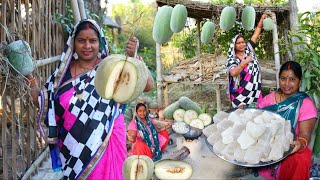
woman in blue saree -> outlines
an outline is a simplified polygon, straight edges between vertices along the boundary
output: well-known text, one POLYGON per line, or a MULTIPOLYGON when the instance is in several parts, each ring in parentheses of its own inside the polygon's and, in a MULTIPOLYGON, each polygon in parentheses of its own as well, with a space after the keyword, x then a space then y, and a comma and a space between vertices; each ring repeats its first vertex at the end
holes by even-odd
POLYGON ((312 153, 308 145, 311 138, 311 135, 315 126, 317 118, 317 110, 311 99, 310 99, 306 93, 298 91, 302 80, 302 69, 298 62, 288 61, 282 65, 279 74, 279 83, 280 87, 278 91, 268 94, 258 105, 259 108, 273 111, 283 116, 285 119, 290 120, 291 124, 296 132, 296 139, 290 144, 294 147, 290 155, 281 162, 277 168, 277 171, 271 176, 271 171, 264 170, 259 172, 259 174, 267 179, 297 179, 301 180, 305 179, 309 179, 310 175, 309 171, 311 164, 312 153))

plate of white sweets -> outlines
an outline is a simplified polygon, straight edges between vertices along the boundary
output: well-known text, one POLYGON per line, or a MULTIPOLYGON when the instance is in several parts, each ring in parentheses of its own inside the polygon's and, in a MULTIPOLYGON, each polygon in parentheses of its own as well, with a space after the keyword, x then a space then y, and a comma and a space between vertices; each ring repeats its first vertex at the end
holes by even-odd
POLYGON ((230 110, 226 112, 222 111, 217 113, 213 118, 214 123, 203 129, 203 134, 207 137, 206 141, 209 148, 214 154, 224 160, 237 165, 248 167, 257 167, 269 165, 280 161, 289 155, 293 148, 289 145, 295 138, 295 133, 289 120, 284 119, 281 115, 270 111, 254 108, 246 108, 242 109, 238 109, 230 110))

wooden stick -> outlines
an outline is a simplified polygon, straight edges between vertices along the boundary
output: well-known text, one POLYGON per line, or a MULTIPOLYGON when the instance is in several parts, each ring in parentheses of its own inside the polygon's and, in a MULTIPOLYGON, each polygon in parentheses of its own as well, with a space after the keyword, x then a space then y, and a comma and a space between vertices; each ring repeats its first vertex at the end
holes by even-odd
POLYGON ((49 147, 47 147, 34 162, 27 171, 22 178, 22 180, 25 180, 29 178, 32 174, 38 167, 40 164, 45 158, 47 156, 49 152, 49 147))
POLYGON ((40 60, 36 60, 36 67, 40 67, 45 65, 53 63, 61 59, 59 58, 61 57, 60 54, 59 56, 56 56, 45 59, 40 60))
POLYGON ((17 175, 16 177, 17 171, 17 160, 16 162, 17 154, 16 137, 16 132, 15 109, 15 105, 16 105, 15 101, 15 97, 14 93, 11 92, 11 125, 11 131, 12 137, 11 135, 12 152, 12 162, 11 160, 12 166, 12 177, 13 179, 17 179, 17 175))
POLYGON ((83 0, 78 0, 78 5, 81 17, 82 21, 84 19, 87 19, 85 11, 84 3, 83 0))
MULTIPOLYGON (((7 118, 8 120, 7 115, 7 97, 6 99, 7 94, 5 91, 2 98, 3 107, 2 122, 2 134, 1 138, 2 148, 3 153, 2 151, 3 160, 2 158, 3 168, 3 174, 2 178, 5 179, 9 179, 8 176, 8 165, 9 161, 8 158, 7 141, 7 118)), ((4 4, 6 4, 5 2, 4 4)))
POLYGON ((71 6, 73 14, 74 20, 74 24, 77 24, 81 19, 80 13, 79 11, 78 4, 77 0, 71 0, 71 6))

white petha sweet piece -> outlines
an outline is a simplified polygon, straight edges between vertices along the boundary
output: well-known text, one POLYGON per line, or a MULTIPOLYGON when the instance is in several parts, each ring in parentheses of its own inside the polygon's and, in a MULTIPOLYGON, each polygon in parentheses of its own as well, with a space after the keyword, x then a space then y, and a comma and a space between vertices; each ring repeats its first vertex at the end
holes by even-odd
POLYGON ((284 152, 288 151, 290 147, 290 143, 285 135, 286 134, 279 134, 275 136, 275 142, 279 142, 282 146, 284 152))
POLYGON ((243 117, 246 122, 251 121, 253 120, 254 116, 252 112, 251 113, 250 109, 248 109, 244 111, 243 114, 239 115, 242 117, 243 117))
POLYGON ((223 156, 228 160, 234 160, 234 154, 236 149, 239 148, 239 144, 238 143, 234 141, 234 142, 231 143, 226 146, 222 152, 222 156, 223 156))
POLYGON ((234 111, 230 113, 228 119, 229 120, 235 123, 236 122, 240 120, 241 119, 240 114, 235 111, 234 111))
POLYGON ((264 123, 264 120, 262 116, 263 115, 259 115, 254 118, 254 122, 257 123, 261 124, 264 123))
POLYGON ((230 120, 226 119, 224 119, 224 120, 218 123, 217 126, 218 130, 224 131, 225 130, 228 128, 233 126, 234 124, 234 122, 230 120))
POLYGON ((250 146, 256 143, 256 140, 249 135, 246 131, 247 130, 243 130, 241 134, 237 140, 237 141, 240 145, 242 149, 246 149, 250 146))
POLYGON ((275 136, 279 128, 279 123, 276 121, 271 121, 270 123, 266 123, 266 126, 269 127, 270 127, 272 134, 273 138, 275 136))
POLYGON ((217 142, 213 145, 213 149, 216 154, 221 155, 222 155, 222 152, 226 146, 226 145, 221 142, 223 141, 219 141, 217 142))
POLYGON ((218 131, 217 125, 216 124, 212 124, 208 126, 203 129, 202 131, 205 136, 208 137, 215 132, 218 131))
POLYGON ((228 118, 229 115, 230 114, 223 111, 219 111, 214 117, 213 115, 213 122, 216 124, 227 118, 228 118))
POLYGON ((210 135, 207 139, 209 144, 213 145, 219 141, 222 141, 221 132, 222 131, 216 131, 216 132, 210 135))
POLYGON ((234 140, 232 132, 233 132, 233 127, 230 127, 228 128, 221 133, 222 138, 222 142, 225 144, 230 144, 234 140))
POLYGON ((267 162, 270 161, 268 158, 271 151, 271 146, 272 145, 268 144, 265 146, 260 146, 259 142, 258 141, 257 146, 263 147, 261 155, 261 159, 259 159, 263 162, 267 162))
POLYGON ((257 146, 253 145, 255 146, 251 146, 248 148, 244 157, 244 161, 250 164, 258 164, 260 162, 262 151, 261 147, 257 146))
POLYGON ((263 134, 266 128, 264 124, 258 124, 251 121, 250 121, 247 123, 246 130, 250 136, 256 140, 263 134))
POLYGON ((264 122, 269 122, 274 119, 276 118, 271 112, 265 111, 261 114, 262 118, 263 116, 264 122))
POLYGON ((246 162, 244 161, 244 157, 245 155, 247 150, 243 149, 239 147, 235 150, 234 155, 234 159, 239 162, 246 162))
POLYGON ((265 146, 269 145, 273 137, 272 135, 272 131, 270 127, 266 127, 265 131, 264 132, 261 136, 258 141, 259 144, 264 147, 265 146))
POLYGON ((275 140, 271 145, 271 151, 269 155, 268 159, 275 161, 283 157, 283 152, 284 154, 283 148, 279 141, 277 141, 275 140))
POLYGON ((232 134, 234 139, 237 139, 241 134, 244 129, 245 131, 246 125, 242 124, 234 124, 233 126, 233 130, 232 134))

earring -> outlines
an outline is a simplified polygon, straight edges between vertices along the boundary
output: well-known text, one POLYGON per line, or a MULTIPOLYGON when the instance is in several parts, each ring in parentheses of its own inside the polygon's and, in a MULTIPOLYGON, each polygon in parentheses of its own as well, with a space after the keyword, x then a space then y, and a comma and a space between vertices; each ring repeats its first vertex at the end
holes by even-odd
POLYGON ((73 55, 74 59, 78 59, 79 58, 77 53, 75 51, 73 55))
POLYGON ((99 52, 98 51, 97 57, 100 58, 101 58, 101 55, 103 55, 99 52))

